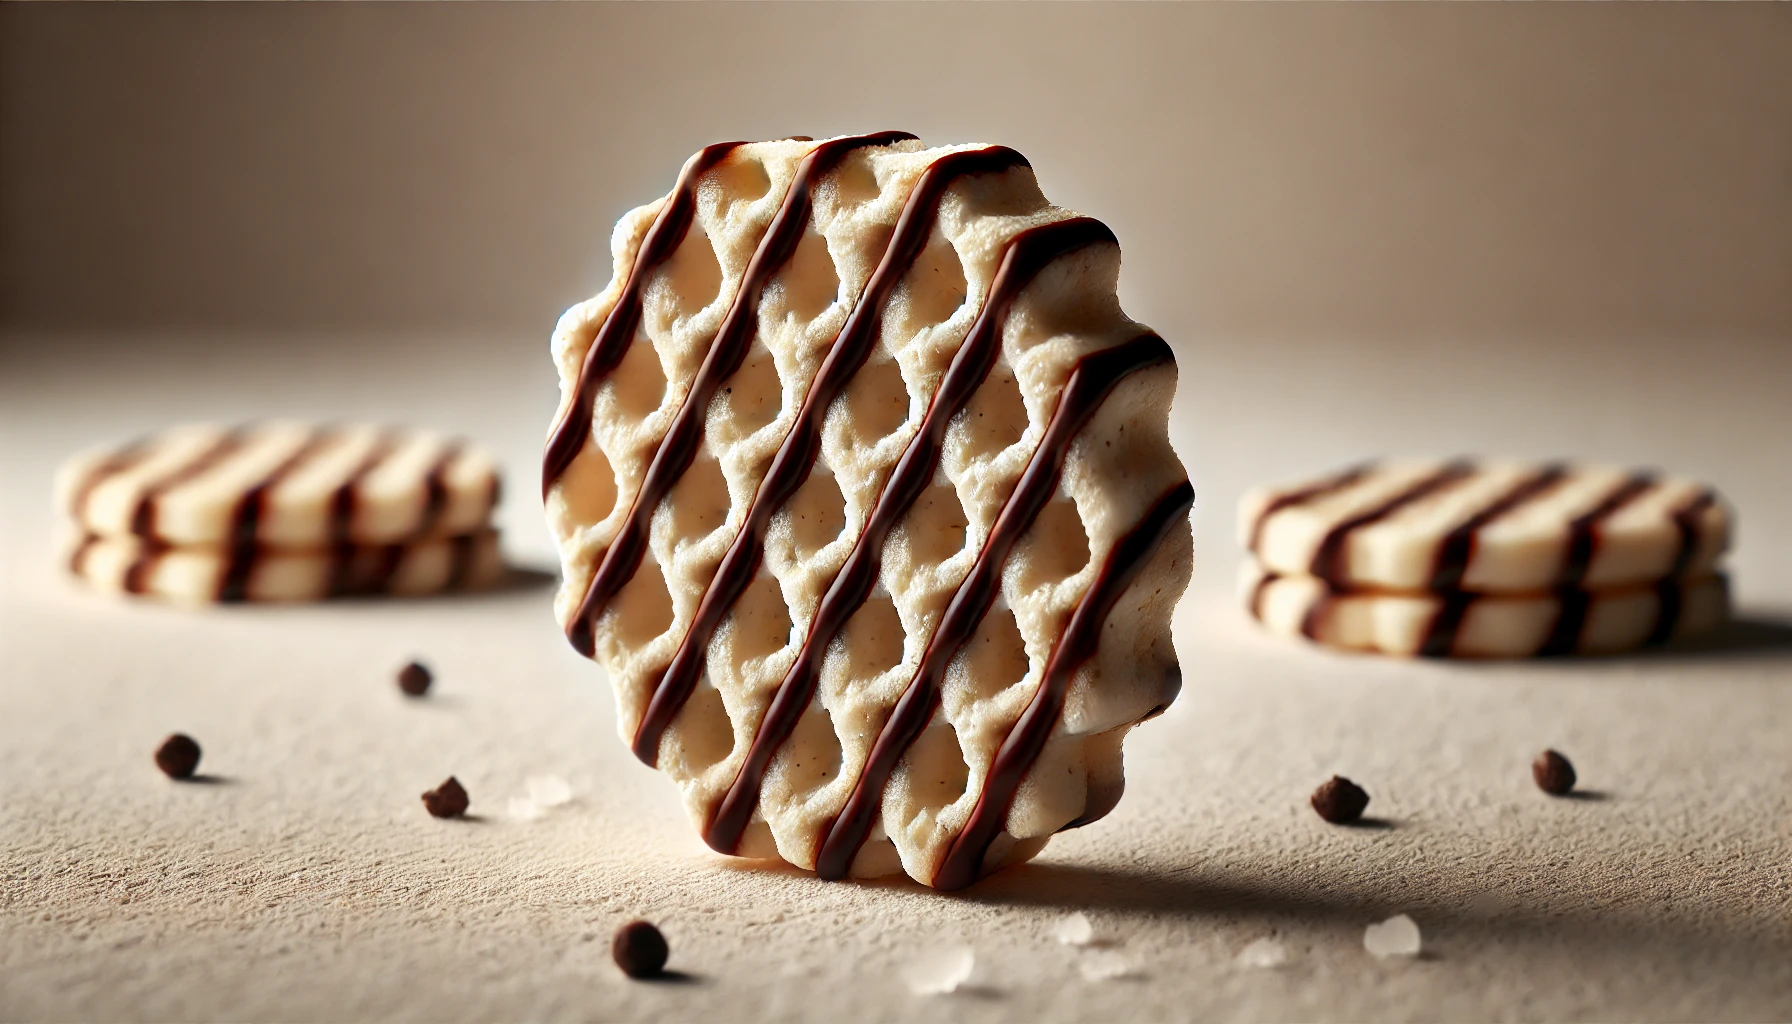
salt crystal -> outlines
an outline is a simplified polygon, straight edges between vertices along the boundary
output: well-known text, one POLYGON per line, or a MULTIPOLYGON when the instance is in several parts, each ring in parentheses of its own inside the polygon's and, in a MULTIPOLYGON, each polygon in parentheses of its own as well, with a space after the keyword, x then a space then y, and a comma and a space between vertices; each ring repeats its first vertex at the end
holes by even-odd
POLYGON ((1288 961, 1288 954, 1285 946, 1275 938, 1267 937, 1255 940, 1243 948, 1236 957, 1236 962, 1240 967, 1266 969, 1273 969, 1283 966, 1288 961))
POLYGON ((1404 957, 1416 957, 1421 951, 1421 938, 1419 928, 1409 916, 1401 914, 1379 923, 1370 925, 1365 930, 1363 942, 1365 950, 1377 958, 1404 957))
POLYGON ((564 778, 556 775, 530 777, 526 782, 529 799, 542 808, 553 808, 570 802, 573 795, 570 785, 564 778))
POLYGON ((969 946, 953 945, 928 952, 910 964, 903 974, 905 981, 914 993, 922 995, 948 994, 954 992, 970 978, 975 964, 974 952, 969 946))
POLYGON ((1085 979, 1092 982, 1108 981, 1125 977, 1133 973, 1133 965, 1125 955, 1116 950, 1098 950, 1086 954, 1078 962, 1079 969, 1085 979))
POLYGON ((1053 936, 1062 944, 1076 946, 1087 946, 1093 941, 1094 935, 1092 924, 1086 914, 1077 912, 1065 916, 1057 920, 1052 929, 1053 936))
POLYGON ((522 821, 534 820, 542 816, 544 812, 534 801, 527 797, 513 796, 508 799, 507 806, 507 815, 512 819, 522 821))

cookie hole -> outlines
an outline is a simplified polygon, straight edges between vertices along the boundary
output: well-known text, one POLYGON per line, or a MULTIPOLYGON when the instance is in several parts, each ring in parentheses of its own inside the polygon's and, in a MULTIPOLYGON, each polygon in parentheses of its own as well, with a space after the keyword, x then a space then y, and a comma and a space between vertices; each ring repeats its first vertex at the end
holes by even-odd
POLYGON ((799 240, 793 253, 772 283, 782 294, 785 306, 789 313, 804 321, 814 320, 838 298, 840 281, 825 239, 811 227, 799 240))
POLYGON ((669 589, 658 566, 651 562, 643 562, 612 603, 617 638, 624 648, 637 649, 665 633, 674 621, 674 610, 669 589))
POLYGON ((784 598, 774 577, 762 572, 752 582, 736 604, 718 633, 736 664, 764 658, 784 648, 790 640, 791 624, 784 598))
POLYGON ((666 378, 657 352, 651 344, 636 343, 629 346, 619 364, 604 385, 616 409, 628 419, 641 419, 655 411, 663 401, 666 389, 666 378))
POLYGON ((1046 504, 1020 543, 1013 561, 1017 588, 1023 592, 1062 580, 1079 572, 1087 565, 1090 557, 1088 537, 1074 502, 1058 496, 1046 504))
POLYGON ((705 678, 694 691, 677 716, 674 727, 667 731, 667 743, 672 745, 666 752, 690 774, 697 774, 720 762, 730 754, 734 743, 733 726, 726 709, 722 694, 705 678))
POLYGON ((861 680, 872 679, 902 664, 905 634, 901 620, 889 596, 880 590, 867 599, 849 620, 842 634, 847 671, 851 678, 861 680))
POLYGON ((873 361, 867 362, 849 384, 842 398, 847 416, 846 428, 849 436, 857 445, 868 446, 893 433, 906 421, 909 409, 909 395, 898 364, 890 358, 878 359, 874 353, 873 361))
POLYGON ((1028 422, 1027 409, 1013 370, 1004 362, 991 369, 988 377, 951 425, 951 433, 969 458, 986 458, 1006 449, 1020 440, 1028 422))
POLYGON ((661 278, 671 290, 670 305, 675 318, 689 318, 711 305, 720 293, 723 280, 722 268, 709 238, 699 224, 692 224, 685 237, 665 266, 661 278))
POLYGON ((931 817, 957 801, 965 792, 969 777, 969 769, 955 730, 943 716, 936 715, 911 746, 903 761, 903 775, 909 800, 914 810, 931 817))
POLYGON ((796 552, 802 556, 810 556, 838 538, 846 526, 846 501, 833 474, 827 471, 825 465, 818 463, 807 480, 786 505, 782 513, 796 552))
POLYGON ((882 193, 870 160, 861 157, 848 160, 834 176, 833 185, 837 192, 838 200, 842 206, 849 207, 860 205, 875 199, 882 193))
POLYGON ((1004 606, 991 610, 984 618, 970 642, 961 651, 956 660, 970 691, 978 699, 989 699, 1025 679, 1030 667, 1023 638, 1013 612, 1004 606))
POLYGON ((739 440, 765 427, 775 420, 782 408, 782 383, 776 369, 774 357, 762 343, 756 341, 749 350, 739 369, 723 383, 710 410, 710 434, 725 442, 739 440))
POLYGON ((967 284, 962 262, 954 248, 944 236, 936 232, 903 279, 901 300, 916 328, 945 321, 962 306, 966 298, 967 284))
POLYGON ((676 538, 684 542, 705 537, 725 524, 730 507, 727 483, 718 460, 706 451, 697 456, 672 490, 667 500, 671 511, 672 525, 676 538))
POLYGON ((768 790, 774 787, 786 794, 799 794, 811 792, 829 785, 839 775, 844 753, 830 716, 818 703, 812 703, 800 719, 768 771, 768 790))
POLYGON ((911 559, 918 564, 936 564, 945 561, 963 549, 968 521, 956 492, 951 485, 936 480, 917 500, 898 531, 907 544, 911 559))
POLYGON ((749 204, 765 196, 771 189, 771 179, 763 163, 750 157, 741 156, 737 154, 724 161, 710 173, 704 184, 705 188, 714 188, 719 190, 730 213, 736 204, 749 204))
POLYGON ((591 438, 588 442, 559 479, 559 492, 569 514, 575 522, 588 525, 603 521, 615 510, 618 488, 612 466, 603 452, 591 438))

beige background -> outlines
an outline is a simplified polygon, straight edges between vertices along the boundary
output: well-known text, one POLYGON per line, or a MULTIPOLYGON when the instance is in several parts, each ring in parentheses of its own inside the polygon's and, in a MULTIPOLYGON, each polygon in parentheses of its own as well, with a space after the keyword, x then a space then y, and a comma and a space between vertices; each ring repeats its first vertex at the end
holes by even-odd
POLYGON ((1792 7, 1724 6, 2 6, 0 20, 0 1019, 288 1019, 1792 1019, 1792 404, 1792 7), (62 578, 53 557, 48 476, 67 451, 174 420, 283 414, 380 418, 464 431, 497 447, 512 482, 502 515, 512 556, 542 566, 551 552, 531 483, 555 393, 545 336, 562 306, 598 288, 613 216, 664 191, 685 154, 707 140, 886 127, 1012 144, 1033 158, 1049 196, 1112 222, 1126 247, 1126 307, 1175 343, 1183 371, 1172 433, 1197 485, 1197 574, 1175 634, 1189 681, 1180 702, 1128 744, 1129 795, 1110 820, 1058 839, 1039 862, 952 898, 901 885, 834 885, 726 864, 701 849, 666 786, 617 742, 607 686, 557 635, 541 585, 465 600, 189 613, 101 600, 62 578), (1231 504, 1244 485, 1389 451, 1556 454, 1660 465, 1717 482, 1742 521, 1733 563, 1745 626, 1712 649, 1587 662, 1468 666, 1332 656, 1262 637, 1229 600, 1231 504), (604 960, 608 930, 639 913, 665 924, 685 983, 630 986, 604 960), (1065 910, 1084 909, 1141 976, 1090 984, 1046 929, 1065 910), (911 997, 898 972, 942 937, 977 949, 976 990, 940 1001, 911 997), (1365 783, 1387 828, 1331 830, 1300 802, 1332 770, 1365 783), (199 736, 214 785, 172 786, 146 763, 156 740, 175 727, 199 736), (1427 959, 1386 965, 1362 953, 1362 927, 1404 910, 1425 929, 1427 959), (1530 786, 1527 759, 1551 743, 1570 753, 1599 799, 1551 801, 1530 786), (512 821, 505 800, 545 772, 569 778, 578 800, 541 821, 512 821), (480 821, 453 826, 424 818, 415 795, 452 771, 468 784, 480 821), (419 653, 438 668, 440 699, 407 705, 389 687, 390 668, 419 653), (1283 971, 1239 969, 1237 950, 1272 933, 1290 948, 1283 971))

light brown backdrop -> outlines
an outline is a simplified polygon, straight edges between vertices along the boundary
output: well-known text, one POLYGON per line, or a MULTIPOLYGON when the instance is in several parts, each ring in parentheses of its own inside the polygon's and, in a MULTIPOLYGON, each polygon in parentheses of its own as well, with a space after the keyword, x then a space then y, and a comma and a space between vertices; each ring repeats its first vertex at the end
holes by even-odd
POLYGON ((996 140, 1028 153, 1053 199, 1110 221, 1125 245, 1128 308, 1169 335, 1603 334, 1792 336, 1792 7, 1741 5, 995 5, 8 5, 0 9, 0 304, 6 325, 38 327, 467 328, 543 336, 562 307, 600 285, 609 226, 619 212, 663 192, 684 155, 709 140, 905 128, 932 142, 996 140))

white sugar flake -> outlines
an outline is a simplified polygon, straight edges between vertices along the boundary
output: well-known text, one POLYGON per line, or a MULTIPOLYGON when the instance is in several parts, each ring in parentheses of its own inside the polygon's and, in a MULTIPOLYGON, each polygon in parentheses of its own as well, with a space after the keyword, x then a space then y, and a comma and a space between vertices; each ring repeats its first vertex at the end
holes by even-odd
POLYGON ((1274 937, 1265 937, 1254 941, 1244 947, 1237 955, 1236 962, 1239 967, 1259 969, 1274 969, 1285 965, 1289 959, 1286 947, 1274 937))
POLYGON ((952 945, 921 955, 903 971, 903 976, 911 991, 919 995, 939 995, 952 993, 969 980, 975 965, 974 951, 968 946, 952 945))
POLYGON ((572 800, 573 792, 569 783, 562 777, 555 775, 530 777, 526 782, 529 799, 537 806, 543 808, 552 808, 564 805, 572 800))
POLYGON ((1377 958, 1417 957, 1421 950, 1421 935, 1417 924, 1407 915, 1401 914, 1376 924, 1369 925, 1365 930, 1363 942, 1365 950, 1377 958))
POLYGON ((1065 945, 1078 946, 1087 946, 1094 941, 1094 933, 1092 924, 1086 914, 1077 911, 1059 919, 1053 924, 1052 933, 1057 941, 1065 945))
POLYGON ((1088 953, 1079 960, 1078 967, 1085 980, 1095 982, 1114 980, 1126 977, 1134 973, 1134 966, 1125 955, 1116 950, 1098 950, 1088 953))

